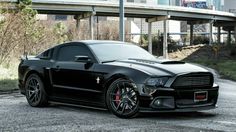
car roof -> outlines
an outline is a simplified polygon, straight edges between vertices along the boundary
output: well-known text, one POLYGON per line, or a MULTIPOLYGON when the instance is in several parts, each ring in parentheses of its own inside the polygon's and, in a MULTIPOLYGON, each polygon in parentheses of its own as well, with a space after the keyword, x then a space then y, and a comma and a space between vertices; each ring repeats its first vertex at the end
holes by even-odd
POLYGON ((125 44, 125 42, 118 41, 104 40, 77 40, 79 41, 76 40, 74 41, 70 41, 66 42, 56 45, 49 49, 51 49, 61 47, 65 45, 67 45, 74 44, 72 45, 76 44, 77 41, 79 45, 80 44, 82 44, 80 43, 87 45, 102 44, 125 44))
POLYGON ((75 42, 80 42, 91 45, 92 44, 124 44, 125 42, 118 41, 106 40, 83 40, 79 41, 72 41, 75 42))

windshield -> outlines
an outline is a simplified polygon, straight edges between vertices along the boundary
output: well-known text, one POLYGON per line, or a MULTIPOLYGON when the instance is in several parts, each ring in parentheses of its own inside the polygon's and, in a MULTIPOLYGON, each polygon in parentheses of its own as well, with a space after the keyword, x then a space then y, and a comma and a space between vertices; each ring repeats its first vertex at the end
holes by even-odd
POLYGON ((89 46, 93 51, 101 62, 112 61, 116 60, 131 59, 135 59, 152 60, 156 60, 156 58, 145 50, 135 45, 131 44, 91 44, 93 45, 89 45, 89 46))

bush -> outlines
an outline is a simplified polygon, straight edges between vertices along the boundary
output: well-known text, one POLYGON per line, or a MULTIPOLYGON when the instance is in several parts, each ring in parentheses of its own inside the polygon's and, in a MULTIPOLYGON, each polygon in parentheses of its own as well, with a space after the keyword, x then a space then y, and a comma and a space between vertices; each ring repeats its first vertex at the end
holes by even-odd
POLYGON ((209 38, 204 36, 194 36, 193 43, 194 45, 201 44, 209 44, 209 38))
POLYGON ((235 55, 236 57, 236 47, 232 48, 230 52, 230 56, 234 57, 235 55))

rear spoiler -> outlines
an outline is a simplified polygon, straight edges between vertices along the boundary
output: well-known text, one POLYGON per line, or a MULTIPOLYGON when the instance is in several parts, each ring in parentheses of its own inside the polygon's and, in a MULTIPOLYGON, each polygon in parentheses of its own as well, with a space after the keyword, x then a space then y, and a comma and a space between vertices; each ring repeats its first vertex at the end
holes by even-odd
POLYGON ((35 56, 30 55, 32 56, 27 55, 23 55, 19 58, 22 60, 28 60, 30 58, 34 58, 35 56))
POLYGON ((19 58, 22 60, 28 60, 28 55, 23 55, 19 58))

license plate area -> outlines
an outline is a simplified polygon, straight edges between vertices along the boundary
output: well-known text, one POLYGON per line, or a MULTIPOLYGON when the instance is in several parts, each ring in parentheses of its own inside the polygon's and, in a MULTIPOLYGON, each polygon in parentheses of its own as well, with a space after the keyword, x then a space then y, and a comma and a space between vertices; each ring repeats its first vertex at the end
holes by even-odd
POLYGON ((197 91, 199 92, 194 92, 194 102, 200 102, 207 101, 208 97, 208 92, 206 91, 197 91))

